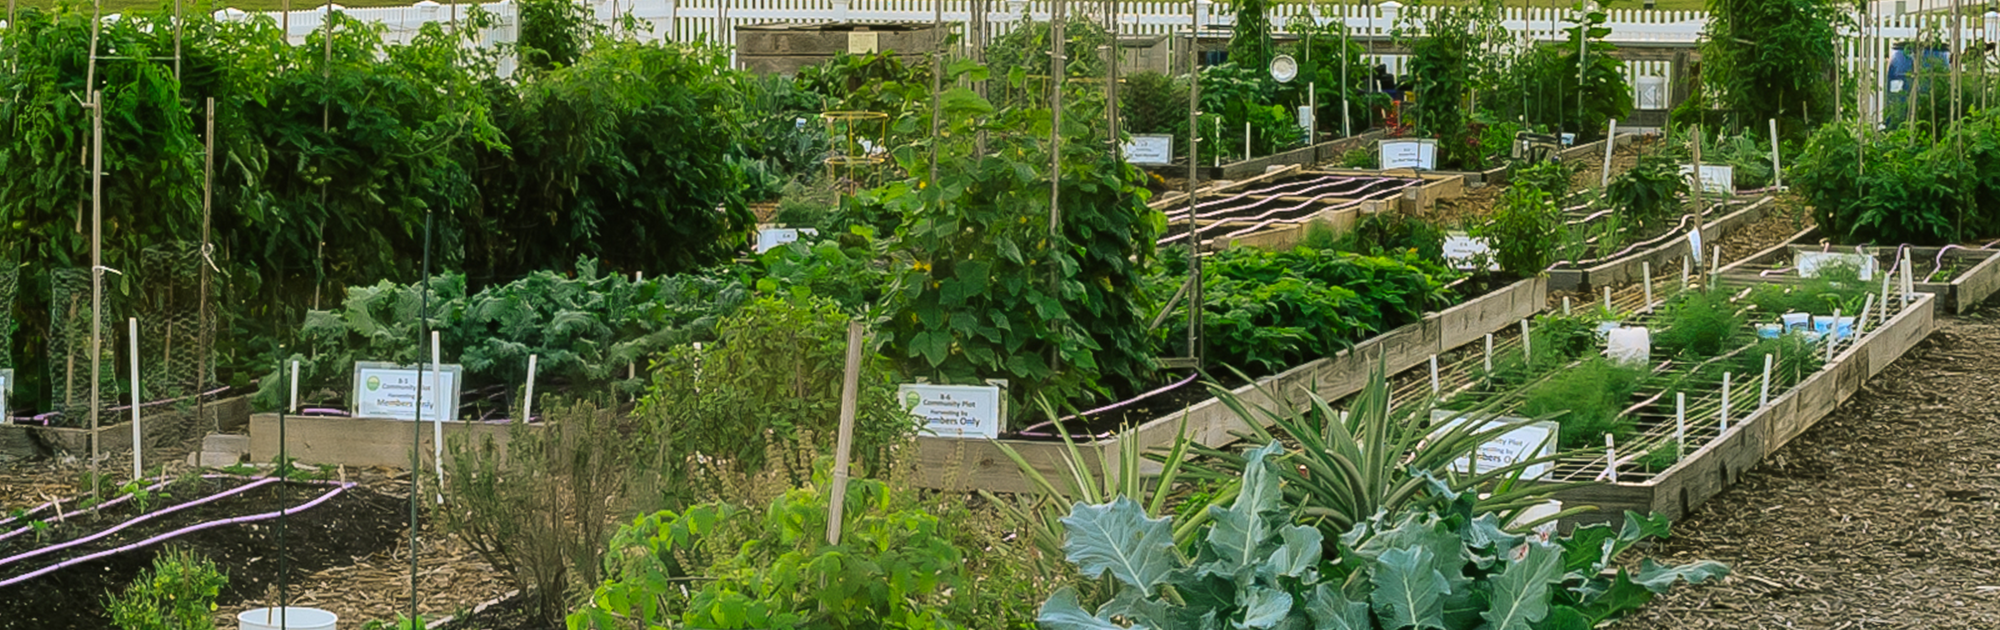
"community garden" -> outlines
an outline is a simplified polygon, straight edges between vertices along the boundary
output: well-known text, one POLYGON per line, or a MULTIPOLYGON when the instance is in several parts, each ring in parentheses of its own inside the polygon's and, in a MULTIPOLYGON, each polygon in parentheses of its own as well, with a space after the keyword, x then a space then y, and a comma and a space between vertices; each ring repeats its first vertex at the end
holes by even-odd
MULTIPOLYGON (((108 15, 85 3, 11 9, 0 35, 0 349, 0 627, 477 629, 1232 628, 1564 630, 1614 626, 1661 594, 1730 584, 1730 565, 1673 544, 1674 522, 1693 517, 1848 401, 1945 321, 2000 291, 2000 143, 1988 100, 1991 51, 1915 67, 1901 92, 1879 93, 1868 19, 1822 1, 1712 2, 1689 97, 1645 127, 1608 12, 1579 3, 1540 31, 1513 26, 1497 1, 1407 6, 1380 30, 1249 0, 1222 7, 1208 31, 1167 37, 1165 62, 1134 62, 1115 7, 1040 4, 1001 27, 956 24, 915 51, 853 47, 784 74, 754 73, 707 39, 676 40, 563 0, 461 7, 407 35, 327 7, 307 34, 270 15, 239 19, 196 4, 108 15), (1745 32, 1797 38, 1775 57, 1745 32), (484 39, 493 24, 515 25, 513 42, 484 39)), ((1952 22, 1943 18, 1919 34, 1954 50, 1985 51, 1952 22)))

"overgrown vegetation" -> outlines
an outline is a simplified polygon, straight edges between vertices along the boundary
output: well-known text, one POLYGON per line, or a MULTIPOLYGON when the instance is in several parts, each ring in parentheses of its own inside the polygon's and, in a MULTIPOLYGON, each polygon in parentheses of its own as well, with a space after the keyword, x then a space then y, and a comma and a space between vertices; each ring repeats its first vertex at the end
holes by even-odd
MULTIPOLYGON (((1707 0, 1709 18, 1703 38, 1702 80, 1716 90, 1718 103, 1730 115, 1734 124, 1762 129, 1767 119, 1778 119, 1781 132, 1797 135, 1833 119, 1835 61, 1842 54, 1837 46, 1841 32, 1851 24, 1849 8, 1829 0, 1707 0)), ((1675 123, 1707 122, 1713 128, 1721 120, 1705 120, 1706 99, 1691 99, 1675 116, 1675 123)))
POLYGON ((151 567, 140 572, 121 594, 107 594, 105 606, 113 625, 123 630, 214 630, 215 601, 229 579, 211 561, 181 547, 169 547, 155 556, 151 567))
POLYGON ((1545 271, 1554 261, 1566 234, 1561 210, 1547 192, 1527 186, 1512 186, 1505 192, 1493 214, 1491 222, 1474 228, 1474 235, 1489 238, 1493 244, 1494 259, 1504 271, 1523 277, 1532 277, 1545 271))

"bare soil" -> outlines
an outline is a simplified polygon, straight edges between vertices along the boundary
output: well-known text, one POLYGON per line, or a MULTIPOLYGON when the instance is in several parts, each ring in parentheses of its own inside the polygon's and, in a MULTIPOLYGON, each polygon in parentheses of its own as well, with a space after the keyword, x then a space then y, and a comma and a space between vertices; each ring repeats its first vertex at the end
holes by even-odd
POLYGON ((1991 303, 1963 318, 1941 320, 1940 330, 1866 385, 1856 397, 1676 526, 1676 536, 1648 554, 1680 561, 1705 557, 1730 564, 1733 574, 1719 585, 1678 588, 1614 627, 1621 630, 1794 628, 1805 629, 1890 628, 2000 628, 2000 423, 1994 422, 1993 401, 2000 396, 2000 309, 1991 303))

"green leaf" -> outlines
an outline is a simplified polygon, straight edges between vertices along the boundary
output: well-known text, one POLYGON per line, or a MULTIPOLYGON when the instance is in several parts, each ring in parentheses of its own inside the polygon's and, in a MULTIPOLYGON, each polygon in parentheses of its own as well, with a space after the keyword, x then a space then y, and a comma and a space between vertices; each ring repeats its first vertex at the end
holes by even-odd
POLYGON ((1449 593, 1449 587, 1443 575, 1431 566, 1434 558, 1429 550, 1421 546, 1387 550, 1374 563, 1372 581, 1375 588, 1370 597, 1376 609, 1388 611, 1383 627, 1388 630, 1435 628, 1443 629, 1443 596, 1449 593))
POLYGON ((929 364, 933 367, 943 364, 949 353, 951 337, 948 333, 940 331, 923 331, 918 333, 911 339, 911 350, 921 354, 929 364))
POLYGON ((1323 535, 1316 527, 1300 526, 1292 526, 1279 529, 1284 542, 1270 556, 1263 566, 1265 574, 1290 577, 1301 577, 1315 567, 1323 552, 1322 547, 1323 535))
POLYGON ((1553 546, 1527 542, 1525 555, 1521 560, 1510 562, 1491 582, 1490 608, 1480 616, 1488 622, 1490 630, 1528 630, 1532 624, 1545 618, 1548 613, 1550 585, 1562 579, 1559 554, 1553 546))
MULTIPOLYGON (((1042 628, 1050 630, 1127 630, 1105 619, 1100 619, 1083 610, 1078 602, 1075 590, 1070 587, 1062 587, 1043 606, 1036 619, 1037 624, 1042 628)), ((1134 625, 1130 628, 1146 628, 1141 625, 1134 625)))
POLYGON ((1121 494, 1112 503, 1096 505, 1074 504, 1070 515, 1061 519, 1070 534, 1064 546, 1067 559, 1076 564, 1082 575, 1094 579, 1108 572, 1121 582, 1150 596, 1170 571, 1180 567, 1182 563, 1174 547, 1170 518, 1148 518, 1140 504, 1121 494))
POLYGON ((1370 615, 1371 609, 1367 602, 1349 600, 1342 592, 1323 583, 1318 585, 1307 599, 1306 612, 1312 618, 1316 630, 1372 630, 1373 626, 1370 615))
POLYGON ((1545 620, 1533 626, 1534 630, 1591 630, 1592 624, 1588 618, 1575 609, 1567 606, 1555 606, 1545 620))
POLYGON ((1230 508, 1209 507, 1210 514, 1215 523, 1205 539, 1220 559, 1202 570, 1230 576, 1258 562, 1262 557, 1259 551, 1274 533, 1273 520, 1265 517, 1266 513, 1278 510, 1281 496, 1277 477, 1268 458, 1282 449, 1282 444, 1274 441, 1251 451, 1248 455, 1240 491, 1230 508))
POLYGON ((1631 580, 1655 593, 1664 593, 1678 581, 1684 579, 1691 584, 1699 584, 1713 578, 1719 579, 1729 574, 1729 568, 1721 563, 1705 560, 1677 566, 1661 564, 1650 558, 1644 558, 1641 563, 1640 570, 1631 580))
POLYGON ((990 114, 994 111, 994 106, 984 98, 971 90, 963 87, 956 87, 945 91, 939 95, 939 105, 948 117, 959 118, 983 116, 990 114))
POLYGON ((1288 617, 1293 601, 1292 595, 1270 587, 1256 586, 1243 592, 1243 621, 1231 625, 1238 630, 1262 630, 1276 627, 1288 617))

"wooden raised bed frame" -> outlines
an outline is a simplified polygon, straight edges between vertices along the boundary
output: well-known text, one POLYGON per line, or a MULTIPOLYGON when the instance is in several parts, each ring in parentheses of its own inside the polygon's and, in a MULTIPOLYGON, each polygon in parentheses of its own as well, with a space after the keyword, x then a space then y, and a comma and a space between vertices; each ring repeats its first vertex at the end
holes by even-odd
MULTIPOLYGON (((1913 278, 1913 290, 1938 296, 1938 309, 1943 313, 1962 314, 1981 304, 2000 290, 2000 250, 1988 250, 1959 247, 1947 250, 1937 247, 1912 247, 1907 250, 1914 259, 1934 260, 1943 249, 1944 258, 1972 265, 1948 282, 1921 282, 1922 278, 1913 278)), ((1788 272, 1779 277, 1762 277, 1757 274, 1769 269, 1795 246, 1817 245, 1820 234, 1817 227, 1803 230, 1784 242, 1721 269, 1724 280, 1733 284, 1758 283, 1790 283, 1799 281, 1795 273, 1788 272)), ((1873 255, 1879 248, 1872 248, 1868 251, 1873 255)))
MULTIPOLYGON (((1327 141, 1274 154, 1215 166, 1197 166, 1196 171, 1201 180, 1234 180, 1262 175, 1274 167, 1295 166, 1309 166, 1338 159, 1343 153, 1384 137, 1385 131, 1373 130, 1351 136, 1327 141)), ((1184 162, 1172 165, 1146 165, 1144 169, 1169 177, 1186 177, 1188 167, 1184 162)))
MULTIPOLYGON (((144 412, 140 421, 148 450, 178 450, 189 440, 197 441, 215 427, 224 432, 240 430, 248 425, 250 414, 249 395, 209 401, 204 407, 201 420, 194 419, 195 409, 144 412)), ((60 453, 88 456, 92 429, 8 424, 0 426, 0 460, 60 453)), ((99 426, 99 451, 105 453, 128 450, 132 445, 129 411, 124 422, 99 426)))
MULTIPOLYGON (((1391 373, 1414 367, 1452 348, 1482 339, 1485 334, 1511 325, 1543 309, 1547 298, 1547 279, 1537 278, 1517 282, 1452 308, 1425 316, 1423 320, 1378 335, 1334 356, 1313 361, 1233 390, 1248 405, 1276 406, 1266 393, 1284 398, 1283 403, 1302 406, 1308 399, 1301 393, 1308 389, 1329 400, 1360 391, 1377 360, 1384 361, 1391 373)), ((999 492, 1024 492, 1033 490, 1019 468, 991 441, 919 436, 917 443, 916 483, 922 487, 951 490, 981 489, 999 492)), ((1076 444, 1088 465, 1097 466, 1102 459, 1120 457, 1121 440, 1137 440, 1141 451, 1171 445, 1178 437, 1184 422, 1188 438, 1208 446, 1222 446, 1237 440, 1230 432, 1248 429, 1243 420, 1216 399, 1211 398, 1102 440, 1081 440, 1076 444)), ((1061 441, 1002 440, 1051 481, 1067 476, 1067 449, 1061 441)))
MULTIPOLYGON (((1205 250, 1210 251, 1246 246, 1285 250, 1300 243, 1313 225, 1325 225, 1340 233, 1350 230, 1361 215, 1389 210, 1413 213, 1428 209, 1439 200, 1460 197, 1465 189, 1464 179, 1456 175, 1417 172, 1407 170, 1391 172, 1344 170, 1308 170, 1289 165, 1248 179, 1209 187, 1197 191, 1197 197, 1229 194, 1250 187, 1290 177, 1308 175, 1347 175, 1369 177, 1402 177, 1425 180, 1424 184, 1405 190, 1394 199, 1368 200, 1350 207, 1322 211, 1300 222, 1272 228, 1236 237, 1224 238, 1219 235, 1251 224, 1247 222, 1212 221, 1204 224, 1205 250)), ((1169 214, 1187 207, 1187 194, 1168 194, 1148 205, 1169 214)))
POLYGON ((1591 505, 1599 509, 1564 520, 1566 526, 1622 520, 1624 511, 1658 514, 1677 520, 1734 483, 1751 468, 1821 420, 1860 389, 1864 383, 1929 335, 1935 328, 1934 313, 1937 303, 1935 296, 1919 293, 1914 301, 1886 323, 1872 328, 1854 345, 1849 346, 1822 369, 1754 411, 1672 467, 1643 482, 1627 483, 1594 482, 1560 491, 1554 496, 1568 507, 1591 505))
MULTIPOLYGON (((1682 238, 1673 238, 1614 260, 1581 269, 1570 268, 1549 270, 1550 289, 1554 291, 1592 291, 1598 287, 1622 285, 1640 281, 1646 265, 1650 264, 1656 274, 1668 272, 1669 267, 1688 254, 1688 244, 1682 231, 1682 238)), ((1724 216, 1707 221, 1701 227, 1704 247, 1718 246, 1725 237, 1736 230, 1763 219, 1776 198, 1767 195, 1748 205, 1724 216)))

